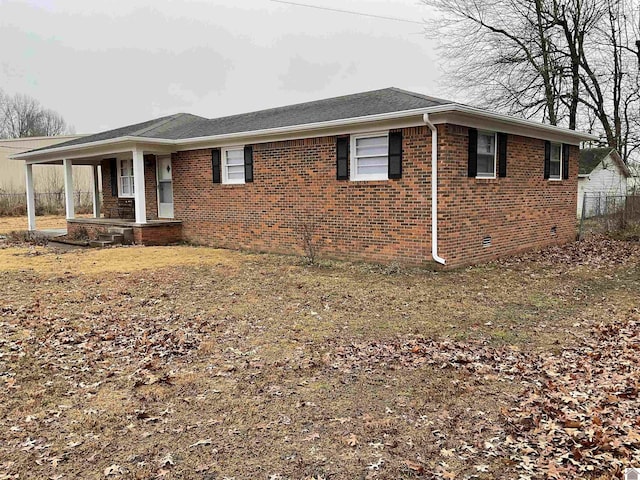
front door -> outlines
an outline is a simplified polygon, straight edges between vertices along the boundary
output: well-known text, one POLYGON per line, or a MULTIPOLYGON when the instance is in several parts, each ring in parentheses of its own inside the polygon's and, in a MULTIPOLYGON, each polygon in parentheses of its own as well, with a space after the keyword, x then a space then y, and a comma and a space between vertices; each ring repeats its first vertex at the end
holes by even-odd
POLYGON ((169 155, 157 157, 157 179, 158 201, 158 218, 173 218, 173 200, 172 177, 171 156, 169 155))

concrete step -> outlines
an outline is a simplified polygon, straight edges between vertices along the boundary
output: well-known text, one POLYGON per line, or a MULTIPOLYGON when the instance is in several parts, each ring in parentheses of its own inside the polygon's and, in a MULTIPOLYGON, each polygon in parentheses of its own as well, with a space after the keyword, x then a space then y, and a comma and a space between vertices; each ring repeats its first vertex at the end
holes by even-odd
POLYGON ((100 248, 113 245, 113 242, 108 240, 92 240, 89 242, 89 246, 92 247, 100 248))
POLYGON ((128 227, 109 227, 107 231, 109 235, 110 234, 117 235, 121 235, 122 239, 120 243, 127 244, 133 243, 133 229, 128 227))
POLYGON ((99 234, 98 239, 98 240, 103 241, 110 241, 115 244, 122 244, 124 240, 124 235, 120 234, 110 233, 106 233, 108 234, 99 234))
POLYGON ((116 227, 112 226, 108 228, 108 233, 114 233, 119 234, 132 233, 133 229, 129 227, 116 227))

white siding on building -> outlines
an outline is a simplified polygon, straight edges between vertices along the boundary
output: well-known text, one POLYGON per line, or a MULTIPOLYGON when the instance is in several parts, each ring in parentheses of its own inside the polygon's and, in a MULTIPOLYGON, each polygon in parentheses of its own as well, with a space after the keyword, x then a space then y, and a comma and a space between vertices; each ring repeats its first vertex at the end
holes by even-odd
MULTIPOLYGON (((25 193, 24 161, 18 160, 11 160, 9 156, 34 149, 56 144, 73 139, 79 136, 56 136, 54 137, 33 137, 13 139, 0 139, 0 192, 11 193, 25 193)), ((54 165, 33 166, 34 179, 34 187, 36 192, 47 192, 53 188, 62 189, 63 183, 62 166, 54 165)), ((74 171, 74 191, 92 191, 92 172, 90 166, 75 166, 74 171)))
POLYGON ((580 177, 578 183, 578 218, 582 215, 584 195, 592 196, 603 195, 601 196, 627 195, 628 191, 627 178, 618 164, 608 155, 599 163, 587 177, 580 177))

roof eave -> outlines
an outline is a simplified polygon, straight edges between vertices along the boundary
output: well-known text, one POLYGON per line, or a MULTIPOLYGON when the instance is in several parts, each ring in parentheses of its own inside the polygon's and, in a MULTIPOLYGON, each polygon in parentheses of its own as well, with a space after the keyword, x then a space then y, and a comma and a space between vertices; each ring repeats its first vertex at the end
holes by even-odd
POLYGON ((203 143, 232 141, 244 138, 260 139, 266 137, 299 133, 306 133, 312 131, 320 131, 327 130, 338 127, 344 127, 377 122, 399 120, 414 116, 418 118, 428 111, 429 107, 356 117, 326 121, 256 130, 239 132, 217 135, 194 137, 176 140, 176 145, 183 147, 189 145, 195 145, 203 143))
POLYGON ((541 123, 535 121, 524 119, 487 111, 477 108, 461 104, 452 104, 439 106, 430 107, 428 113, 435 116, 441 114, 442 119, 432 118, 433 123, 458 123, 462 122, 464 126, 476 126, 474 125, 464 125, 464 117, 487 120, 507 126, 513 126, 515 132, 526 136, 553 140, 558 138, 562 138, 566 139, 568 143, 578 144, 583 141, 596 141, 600 139, 595 135, 565 128, 541 123), (454 121, 449 122, 450 118, 446 118, 445 114, 458 114, 457 117, 458 122, 454 121), (536 132, 536 135, 526 134, 530 130, 536 132))
POLYGON ((21 153, 10 156, 9 158, 15 160, 21 160, 44 159, 53 155, 57 158, 64 158, 65 154, 78 153, 100 147, 106 147, 131 144, 131 146, 138 144, 150 144, 166 146, 167 145, 173 145, 175 141, 167 139, 159 139, 146 137, 126 136, 97 141, 73 145, 47 148, 47 149, 21 153))
POLYGON ((62 159, 67 152, 77 154, 99 147, 114 146, 124 144, 140 144, 172 146, 182 150, 188 147, 203 148, 208 144, 216 144, 243 139, 262 139, 288 136, 300 133, 308 136, 309 132, 316 131, 320 134, 324 131, 342 127, 379 122, 399 120, 414 116, 441 115, 441 117, 432 119, 434 123, 459 123, 464 126, 465 122, 478 124, 478 120, 494 122, 506 130, 528 136, 555 140, 560 139, 569 143, 578 144, 582 141, 594 141, 599 139, 594 135, 495 113, 459 104, 442 105, 394 112, 288 126, 218 135, 185 138, 177 140, 135 136, 124 136, 100 141, 60 147, 54 147, 44 150, 17 154, 9 157, 18 160, 44 159, 53 156, 62 159), (458 114, 457 121, 447 122, 446 114, 458 114), (515 128, 509 129, 509 125, 515 128))

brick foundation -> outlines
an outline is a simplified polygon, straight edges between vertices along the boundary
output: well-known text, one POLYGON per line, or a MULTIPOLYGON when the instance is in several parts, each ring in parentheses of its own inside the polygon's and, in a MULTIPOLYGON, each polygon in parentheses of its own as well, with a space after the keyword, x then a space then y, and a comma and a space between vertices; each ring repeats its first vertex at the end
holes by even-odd
POLYGON ((178 223, 167 225, 163 224, 157 225, 133 226, 134 242, 135 244, 152 246, 155 245, 168 245, 178 243, 182 240, 182 225, 178 223))

